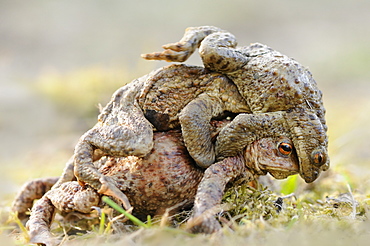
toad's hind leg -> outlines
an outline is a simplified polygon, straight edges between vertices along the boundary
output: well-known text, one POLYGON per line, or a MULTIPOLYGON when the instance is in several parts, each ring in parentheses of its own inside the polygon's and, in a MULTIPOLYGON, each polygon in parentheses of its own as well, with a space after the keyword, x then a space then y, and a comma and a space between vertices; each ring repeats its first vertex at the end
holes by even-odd
POLYGON ((35 204, 32 209, 30 218, 27 223, 27 227, 29 231, 30 239, 31 243, 35 243, 49 245, 55 245, 56 241, 52 236, 50 232, 50 227, 55 210, 56 209, 63 212, 68 212, 75 211, 83 213, 90 213, 93 206, 98 206, 100 201, 100 197, 95 190, 90 187, 82 187, 76 181, 62 183, 59 188, 56 188, 49 191, 39 200, 35 204))
POLYGON ((18 212, 18 217, 21 219, 27 218, 26 212, 32 207, 34 200, 41 198, 47 191, 51 189, 52 186, 56 183, 59 178, 57 177, 53 177, 51 178, 44 178, 33 180, 29 182, 28 182, 22 187, 20 192, 17 195, 12 205, 12 211, 17 212, 18 212))
POLYGON ((199 52, 205 67, 213 71, 221 72, 222 73, 235 71, 247 64, 250 59, 246 54, 244 54, 239 50, 235 48, 237 44, 235 37, 231 34, 227 32, 218 32, 210 35, 205 38, 202 42, 199 48, 199 52))
POLYGON ((230 157, 235 156, 240 153, 248 145, 254 141, 262 138, 284 136, 290 137, 287 133, 286 129, 288 128, 285 117, 285 112, 279 111, 275 112, 254 114, 240 114, 234 118, 232 122, 223 128, 218 135, 215 146, 217 159, 220 160, 226 157, 230 157))
POLYGON ((206 168, 215 162, 215 152, 211 137, 210 122, 212 118, 220 115, 224 110, 223 104, 219 98, 211 97, 206 94, 202 94, 196 99, 187 104, 181 112, 179 116, 184 142, 191 156, 199 167, 206 168))
POLYGON ((167 44, 162 46, 165 50, 161 52, 156 52, 148 54, 143 54, 142 57, 148 60, 164 60, 170 62, 183 62, 187 60, 191 55, 197 49, 204 38, 213 33, 218 32, 226 32, 221 29, 211 26, 203 26, 199 27, 190 27, 186 29, 183 38, 179 42, 167 44))
POLYGON ((193 27, 187 28, 183 37, 179 42, 167 44, 162 46, 165 50, 161 52, 156 52, 142 55, 143 58, 149 60, 164 60, 170 62, 185 62, 193 53, 199 46, 199 52, 205 67, 213 71, 224 72, 232 72, 238 70, 248 62, 250 58, 240 50, 236 49, 237 43, 235 36, 224 30, 211 26, 201 26, 199 27, 193 27))
POLYGON ((32 243, 44 245, 57 245, 56 241, 53 237, 50 231, 50 225, 54 215, 55 209, 54 205, 51 203, 50 199, 44 196, 36 202, 32 209, 30 218, 27 223, 27 227, 29 232, 30 242, 32 243))
MULTIPOLYGON (((81 185, 88 184, 97 190, 99 193, 115 197, 121 201, 127 210, 131 207, 126 197, 117 187, 118 187, 115 181, 109 177, 105 176, 99 172, 93 163, 93 156, 94 150, 98 148, 101 149, 112 156, 124 156, 129 155, 130 151, 125 151, 133 146, 125 144, 125 140, 121 139, 119 144, 113 146, 109 142, 109 137, 105 138, 103 134, 112 133, 112 138, 125 136, 129 136, 134 133, 129 131, 125 131, 123 127, 116 126, 114 127, 107 127, 95 128, 88 132, 79 142, 76 146, 75 153, 75 162, 74 173, 81 185), (90 133, 95 133, 91 135, 90 133)), ((136 154, 139 156, 146 152, 150 152, 151 148, 151 144, 146 144, 149 148, 145 146, 145 151, 136 154)), ((152 136, 152 129, 148 135, 152 136)))
POLYGON ((240 155, 235 157, 227 158, 210 166, 205 172, 203 177, 198 187, 194 203, 192 218, 188 221, 188 229, 193 232, 212 233, 220 229, 220 225, 213 216, 219 208, 224 192, 227 183, 231 180, 241 175, 248 179, 252 179, 252 175, 245 169, 244 161, 240 155))

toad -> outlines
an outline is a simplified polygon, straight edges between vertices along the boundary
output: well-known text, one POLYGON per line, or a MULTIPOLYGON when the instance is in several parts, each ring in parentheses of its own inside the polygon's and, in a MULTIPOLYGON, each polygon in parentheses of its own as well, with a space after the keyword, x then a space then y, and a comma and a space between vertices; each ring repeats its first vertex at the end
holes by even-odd
MULTIPOLYGON (((118 198, 125 204, 127 200, 119 190, 116 182, 96 169, 93 164, 94 153, 102 152, 106 155, 118 157, 131 156, 144 157, 153 149, 153 131, 164 131, 181 128, 185 144, 191 156, 200 167, 206 168, 215 162, 214 144, 211 140, 210 119, 224 118, 228 115, 234 116, 235 113, 250 112, 249 107, 238 91, 234 83, 221 74, 201 67, 181 64, 167 66, 135 80, 117 90, 113 95, 111 100, 103 109, 98 118, 98 123, 81 137, 75 148, 74 159, 74 173, 81 185, 86 184, 90 185, 100 193, 118 198)), ((271 137, 268 133, 265 137, 271 137)), ((274 134, 279 136, 283 134, 274 134)))
POLYGON ((245 144, 261 137, 272 136, 281 130, 285 131, 285 134, 291 138, 297 150, 300 166, 300 174, 306 182, 313 182, 318 176, 321 171, 329 168, 329 158, 327 152, 328 141, 326 133, 327 129, 321 91, 317 88, 317 84, 308 70, 296 61, 263 44, 255 43, 248 46, 237 47, 236 38, 229 32, 216 27, 208 26, 187 28, 183 37, 179 42, 163 45, 164 51, 142 55, 143 58, 150 60, 163 60, 171 62, 184 62, 199 46, 199 52, 205 68, 222 73, 234 83, 245 101, 249 109, 248 114, 240 114, 236 120, 222 131, 216 143, 216 154, 219 160, 225 157, 234 155, 240 151, 245 144))
POLYGON ((275 65, 269 65, 267 61, 262 61, 268 68, 275 67, 274 79, 265 74, 252 86, 254 91, 250 96, 253 100, 240 93, 237 84, 225 75, 205 68, 181 64, 164 67, 138 79, 116 91, 99 116, 97 124, 83 135, 76 146, 74 156, 75 174, 81 184, 88 184, 103 194, 115 196, 125 203, 126 199, 119 191, 114 181, 96 170, 93 164, 94 151, 102 151, 111 156, 127 156, 132 155, 143 157, 151 151, 153 142, 153 131, 162 131, 181 128, 185 144, 191 156, 200 167, 207 168, 217 160, 236 155, 247 145, 258 139, 270 137, 285 136, 292 139, 296 147, 300 164, 300 175, 308 182, 314 181, 318 176, 320 171, 328 168, 326 125, 323 118, 324 114, 321 93, 317 88, 314 80, 303 75, 310 74, 297 63, 276 52, 266 48, 278 58, 275 65), (214 145, 210 139, 209 120, 225 117, 228 113, 240 114, 230 124, 221 131, 214 145), (287 106, 278 100, 287 101, 292 92, 295 96, 299 94, 304 103, 293 102, 287 106), (297 69, 292 72, 286 72, 286 66, 281 66, 280 58, 287 60, 286 64, 297 69), (256 111, 257 100, 265 102, 265 110, 256 111), (274 88, 278 90, 281 97, 271 97, 270 95, 274 88), (305 84, 315 89, 313 94, 307 92, 305 84), (281 71, 282 77, 276 77, 277 71, 281 71), (268 84, 271 91, 264 91, 268 84), (282 92, 285 87, 289 92, 282 92))
MULTIPOLYGON (((280 179, 299 172, 297 155, 293 143, 285 136, 265 138, 257 140, 245 147, 241 153, 234 157, 229 157, 212 165, 205 170, 198 167, 188 153, 179 130, 170 131, 154 133, 154 146, 150 153, 144 157, 131 156, 125 157, 113 157, 105 156, 94 162, 98 171, 114 180, 122 192, 126 194, 130 203, 134 208, 133 212, 135 215, 162 214, 168 207, 175 207, 179 209, 189 208, 194 202, 193 221, 203 217, 203 213, 220 204, 226 185, 240 179, 252 180, 259 176, 269 173, 276 178, 280 179)), ((66 213, 74 211, 85 213, 89 213, 93 206, 102 206, 101 195, 91 186, 82 186, 76 181, 62 183, 59 187, 46 191, 56 179, 46 179, 44 184, 41 180, 24 186, 33 189, 34 195, 26 189, 19 194, 13 207, 15 211, 25 210, 18 201, 31 200, 38 198, 42 195, 40 190, 44 190, 45 194, 41 199, 37 201, 32 209, 31 216, 27 224, 30 234, 31 242, 52 245, 54 241, 49 229, 56 209, 66 213)), ((221 228, 220 224, 212 217, 208 217, 203 221, 191 227, 193 231, 211 233, 221 228)), ((219 129, 229 122, 223 121, 212 121, 212 134, 213 140, 219 129)))

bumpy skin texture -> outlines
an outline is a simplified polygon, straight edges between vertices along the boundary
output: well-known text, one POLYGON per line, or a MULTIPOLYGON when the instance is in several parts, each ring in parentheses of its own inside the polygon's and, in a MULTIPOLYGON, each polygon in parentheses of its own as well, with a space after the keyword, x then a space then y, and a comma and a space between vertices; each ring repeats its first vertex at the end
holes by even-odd
POLYGON ((18 213, 18 217, 22 220, 27 218, 26 213, 32 206, 35 199, 40 199, 59 179, 59 177, 53 177, 49 178, 43 178, 30 181, 23 185, 12 205, 12 211, 18 213))
MULTIPOLYGON (((235 157, 230 157, 216 163, 205 171, 196 166, 185 147, 179 131, 170 131, 168 132, 155 132, 154 137, 154 147, 150 154, 142 158, 133 156, 116 158, 105 156, 94 162, 97 169, 103 174, 113 179, 118 185, 120 190, 126 194, 134 208, 133 213, 137 215, 160 214, 164 212, 166 208, 173 207, 180 209, 189 207, 194 201, 193 218, 190 226, 192 231, 211 233, 221 227, 213 217, 204 217, 205 212, 220 204, 226 184, 238 178, 244 178, 251 180, 260 175, 264 175, 269 171, 275 178, 283 178, 298 172, 298 159, 291 141, 285 137, 269 138, 261 139, 251 144, 244 149, 243 153, 235 157), (290 151, 286 152, 286 147, 282 152, 281 145, 290 145, 290 151)), ((33 207, 30 219, 27 224, 29 229, 32 242, 53 245, 55 241, 50 233, 49 228, 55 209, 64 212, 78 211, 84 213, 90 212, 92 206, 100 206, 100 194, 89 186, 81 186, 75 181, 63 183, 47 192, 33 207)), ((28 197, 31 193, 27 190, 23 190, 16 200, 30 200, 40 197, 28 197)), ((218 128, 226 123, 223 122, 212 122, 212 138, 218 134, 218 128)), ((12 210, 24 209, 24 206, 16 207, 12 210)), ((42 182, 38 181, 39 186, 43 186, 42 182)))
POLYGON ((203 61, 204 66, 212 71, 220 72, 233 81, 246 102, 252 114, 240 114, 238 119, 221 133, 216 144, 216 154, 219 159, 234 155, 240 151, 242 146, 262 137, 274 136, 270 129, 275 128, 277 123, 284 132, 276 131, 276 133, 284 135, 292 139, 297 150, 300 164, 300 175, 308 182, 314 181, 322 170, 329 169, 329 158, 327 152, 327 128, 325 120, 325 110, 323 106, 322 94, 310 72, 296 61, 264 45, 257 43, 244 47, 238 47, 235 37, 228 32, 215 27, 207 26, 195 27, 186 29, 184 36, 179 42, 162 46, 165 51, 142 55, 143 58, 151 60, 165 60, 171 62, 184 62, 199 46, 199 53, 203 61), (275 121, 271 125, 265 122, 272 117, 278 117, 280 122, 275 121), (244 137, 236 139, 229 135, 238 132, 244 137))
POLYGON ((117 157, 133 155, 139 157, 147 155, 153 147, 153 131, 162 131, 181 127, 185 144, 191 156, 199 166, 205 168, 215 162, 215 154, 214 145, 211 140, 210 127, 209 121, 214 118, 223 117, 228 113, 250 112, 249 108, 244 100, 238 92, 237 87, 228 79, 219 73, 210 71, 201 67, 182 65, 172 65, 160 69, 138 79, 116 91, 111 100, 99 115, 98 123, 81 137, 75 149, 74 160, 75 167, 74 172, 80 184, 87 184, 98 190, 102 194, 111 195, 121 200, 125 205, 126 209, 130 209, 126 197, 120 193, 117 183, 97 170, 93 164, 95 151, 101 151, 108 155, 117 157))
POLYGON ((142 91, 138 101, 140 107, 143 111, 145 116, 154 126, 156 130, 164 131, 165 130, 181 128, 186 146, 191 156, 199 166, 205 168, 214 163, 215 159, 215 154, 214 147, 211 141, 210 123, 211 119, 224 116, 226 112, 239 113, 250 112, 246 103, 238 92, 237 87, 229 80, 224 76, 218 73, 211 72, 201 67, 180 65, 174 65, 158 70, 146 80, 145 89, 142 91))
POLYGON ((203 175, 203 171, 195 165, 193 161, 189 156, 185 146, 181 140, 181 133, 177 131, 169 132, 156 132, 154 135, 154 147, 148 156, 142 158, 134 156, 115 158, 102 158, 100 161, 105 164, 99 170, 102 174, 112 177, 117 181, 119 189, 126 194, 134 208, 134 214, 141 215, 154 214, 163 214, 165 209, 184 202, 180 208, 188 207, 191 205, 196 192, 196 188, 200 181, 203 175))

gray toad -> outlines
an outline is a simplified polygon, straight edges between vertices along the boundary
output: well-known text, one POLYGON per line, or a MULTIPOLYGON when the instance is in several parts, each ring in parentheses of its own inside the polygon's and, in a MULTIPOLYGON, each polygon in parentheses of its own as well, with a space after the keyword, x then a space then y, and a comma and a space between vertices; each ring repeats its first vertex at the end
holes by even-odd
POLYGON ((300 166, 300 173, 306 182, 312 182, 317 178, 321 170, 326 170, 329 166, 329 158, 327 152, 328 141, 326 133, 325 110, 323 106, 322 94, 310 72, 296 61, 264 45, 257 43, 244 47, 238 47, 235 37, 228 32, 212 26, 189 27, 180 41, 176 43, 164 45, 165 51, 142 55, 144 59, 183 62, 199 47, 199 52, 205 67, 212 71, 216 71, 225 75, 235 83, 248 106, 251 114, 241 114, 227 127, 221 132, 216 145, 216 154, 219 160, 220 158, 236 155, 244 145, 267 134, 274 135, 276 130, 276 125, 282 125, 289 134, 297 150, 300 166))

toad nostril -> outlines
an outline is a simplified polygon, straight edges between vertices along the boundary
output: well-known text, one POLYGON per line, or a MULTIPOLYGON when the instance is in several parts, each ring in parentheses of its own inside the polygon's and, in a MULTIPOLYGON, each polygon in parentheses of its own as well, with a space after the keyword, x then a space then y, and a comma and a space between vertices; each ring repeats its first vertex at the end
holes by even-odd
POLYGON ((325 164, 321 166, 321 170, 323 171, 327 171, 329 169, 330 165, 327 161, 325 164))

